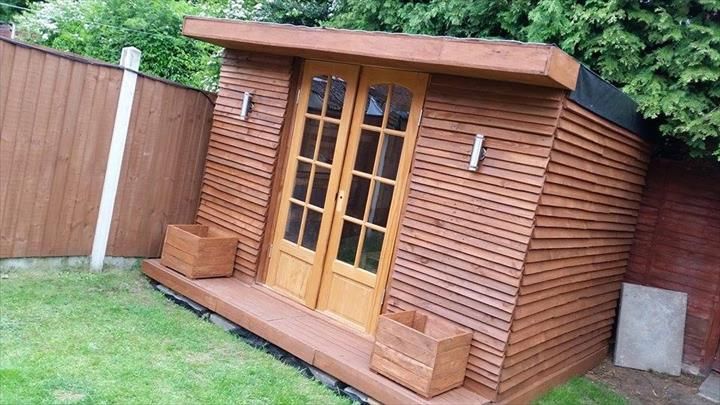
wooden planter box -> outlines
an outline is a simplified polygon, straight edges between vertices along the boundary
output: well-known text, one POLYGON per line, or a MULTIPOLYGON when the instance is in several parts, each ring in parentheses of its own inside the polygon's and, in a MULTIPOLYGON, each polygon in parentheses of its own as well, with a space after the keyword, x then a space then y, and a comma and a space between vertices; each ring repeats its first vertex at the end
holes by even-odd
POLYGON ((202 225, 168 225, 160 263, 190 278, 200 278, 232 276, 238 240, 236 236, 202 225))
POLYGON ((390 314, 384 314, 380 316, 376 333, 375 343, 371 359, 371 369, 395 381, 428 398, 462 385, 464 380, 472 337, 471 332, 439 317, 424 314, 414 311, 407 311, 390 314))

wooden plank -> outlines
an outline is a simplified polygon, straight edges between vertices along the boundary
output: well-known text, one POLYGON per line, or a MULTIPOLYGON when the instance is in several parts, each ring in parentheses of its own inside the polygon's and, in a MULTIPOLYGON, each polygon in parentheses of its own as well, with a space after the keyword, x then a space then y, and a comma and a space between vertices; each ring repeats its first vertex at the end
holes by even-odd
POLYGON ((214 19, 198 17, 186 17, 183 28, 185 35, 232 49, 302 57, 313 59, 338 60, 348 63, 377 65, 439 73, 448 73, 571 89, 575 88, 580 63, 553 46, 496 41, 466 40, 424 36, 415 36, 344 30, 333 30, 214 19))
POLYGON ((256 277, 260 266, 264 266, 261 257, 266 248, 262 246, 266 243, 271 201, 280 158, 278 149, 284 132, 283 123, 287 121, 289 93, 294 83, 292 78, 293 64, 290 58, 230 51, 226 51, 220 82, 221 91, 214 114, 205 172, 196 221, 216 225, 238 233, 240 242, 235 267, 247 277, 256 277), (244 91, 250 91, 255 95, 253 100, 255 107, 246 122, 239 119, 239 102, 244 91))
POLYGON ((720 208, 720 170, 714 167, 656 159, 651 162, 645 191, 639 212, 640 218, 634 244, 630 253, 627 278, 629 282, 661 288, 683 291, 688 294, 688 310, 683 349, 683 363, 697 367, 702 373, 711 368, 716 343, 720 337, 720 303, 717 299, 720 294, 720 274, 717 270, 720 250, 720 218, 717 214, 720 208))
POLYGON ((379 401, 387 403, 450 404, 460 400, 480 404, 488 402, 485 398, 464 388, 459 388, 428 400, 369 370, 372 342, 337 324, 318 313, 308 310, 261 287, 245 284, 233 278, 197 280, 191 280, 161 265, 158 260, 146 260, 143 264, 143 272, 152 278, 235 322, 326 372, 359 389, 379 401))
MULTIPOLYGON (((88 255, 96 219, 122 71, 119 67, 87 60, 24 44, 2 41, 2 62, 0 108, 3 146, 0 150, 0 220, 3 224, 0 230, 0 257, 88 255)), ((192 178, 199 178, 203 168, 197 164, 199 154, 204 158, 204 145, 196 141, 198 136, 207 137, 207 126, 189 124, 183 116, 207 113, 212 110, 212 102, 202 93, 167 82, 144 77, 139 80, 155 83, 137 91, 141 97, 145 94, 147 101, 133 105, 137 121, 130 126, 142 138, 152 140, 128 145, 127 149, 132 158, 124 160, 134 168, 122 174, 126 192, 118 196, 119 213, 113 217, 123 225, 112 231, 110 236, 123 241, 120 248, 109 253, 128 256, 151 256, 158 255, 165 221, 182 218, 175 213, 183 210, 186 223, 193 220, 199 188, 192 178), (162 159, 147 159, 156 143, 165 153, 162 159), (181 157, 190 158, 195 166, 191 171, 183 171, 181 157), (169 115, 160 114, 149 119, 151 105, 155 113, 165 107, 169 115), (173 88, 163 100, 161 88, 173 88), (152 119, 163 124, 154 126, 152 119), (142 115, 137 112, 138 108, 144 108, 142 115)))
POLYGON ((616 304, 636 226, 640 199, 648 158, 648 148, 637 137, 565 100, 548 165, 542 195, 535 213, 535 225, 526 258, 498 390, 500 399, 531 399, 551 383, 568 378, 577 370, 587 369, 600 359, 596 353, 605 353, 611 333, 616 304))

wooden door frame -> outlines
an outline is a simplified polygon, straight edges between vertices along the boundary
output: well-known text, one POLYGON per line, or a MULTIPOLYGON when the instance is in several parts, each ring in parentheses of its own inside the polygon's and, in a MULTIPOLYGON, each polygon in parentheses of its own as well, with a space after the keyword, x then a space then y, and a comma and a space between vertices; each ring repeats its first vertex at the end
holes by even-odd
MULTIPOLYGON (((301 148, 306 121, 306 112, 312 92, 312 78, 319 74, 337 74, 345 78, 347 84, 344 97, 345 104, 351 99, 354 104, 361 66, 334 62, 306 60, 303 64, 293 115, 294 120, 290 134, 288 148, 283 166, 283 185, 278 190, 279 197, 273 223, 272 234, 265 271, 265 282, 269 285, 274 283, 271 265, 279 258, 270 255, 280 248, 278 244, 285 243, 278 232, 278 227, 287 220, 287 210, 290 205, 289 201, 293 191, 289 180, 294 180, 297 158, 301 148)), ((333 156, 342 158, 333 160, 331 172, 323 210, 323 216, 330 215, 334 212, 335 199, 333 187, 335 181, 335 189, 338 185, 348 137, 343 133, 349 133, 352 112, 344 109, 338 124, 338 134, 333 156)), ((313 309, 316 304, 322 270, 322 263, 313 263, 306 283, 307 287, 301 298, 276 290, 281 293, 313 309)), ((327 244, 318 242, 316 250, 312 253, 299 247, 295 253, 297 257, 308 256, 320 256, 324 258, 327 244)), ((329 234, 331 221, 322 221, 318 235, 329 234)), ((306 198, 311 194, 311 190, 307 190, 306 198)), ((322 141, 318 139, 318 144, 322 141)))
MULTIPOLYGON (((424 73, 379 67, 362 66, 356 97, 360 97, 361 93, 373 83, 389 83, 398 84, 412 91, 411 109, 404 137, 404 151, 407 155, 399 162, 394 188, 394 193, 385 233, 385 237, 388 243, 381 253, 375 280, 373 296, 368 323, 364 331, 370 334, 374 333, 382 306, 393 262, 401 216, 404 212, 409 183, 410 171, 414 157, 416 143, 430 75, 424 73), (382 81, 372 80, 377 76, 382 77, 382 81)), ((348 144, 341 174, 347 176, 345 185, 348 189, 351 181, 354 158, 348 160, 348 156, 354 156, 357 152, 358 146, 356 142, 360 135, 365 115, 364 113, 366 100, 356 99, 350 130, 358 134, 349 133, 348 141, 353 143, 348 144)), ((331 281, 333 271, 331 270, 334 259, 329 257, 334 249, 327 249, 323 271, 317 309, 323 311, 328 305, 328 291, 322 292, 331 281)), ((342 230, 343 215, 336 212, 332 222, 338 235, 342 230)), ((357 326, 344 319, 339 320, 356 328, 357 326)), ((343 178, 339 188, 343 187, 343 178)), ((333 240, 332 233, 329 240, 333 240)), ((380 159, 379 155, 374 159, 380 159)), ((330 314, 334 318, 339 318, 330 314)))
MULTIPOLYGON (((409 191, 411 170, 413 164, 422 112, 425 104, 430 75, 426 73, 411 71, 380 66, 360 65, 354 65, 360 68, 359 79, 354 93, 356 97, 362 75, 367 70, 381 70, 385 72, 397 71, 401 74, 415 73, 422 77, 422 96, 417 96, 420 100, 418 106, 414 111, 417 115, 416 119, 409 121, 408 125, 413 121, 414 128, 410 131, 412 140, 412 145, 408 147, 408 158, 400 162, 398 169, 398 178, 403 177, 402 181, 396 180, 396 190, 400 190, 402 194, 398 200, 399 207, 397 216, 388 221, 386 234, 389 244, 382 256, 389 256, 389 262, 377 275, 379 281, 376 285, 368 333, 373 334, 376 328, 379 315, 385 305, 385 301, 388 294, 387 287, 396 255, 400 220, 405 214, 409 191)), ((286 123, 292 122, 292 125, 286 125, 279 145, 280 151, 276 168, 277 181, 273 183, 273 194, 269 207, 269 220, 266 224, 263 242, 265 255, 260 259, 256 282, 266 285, 271 261, 269 255, 277 234, 277 225, 282 204, 283 190, 285 186, 293 139, 297 135, 296 128, 303 114, 298 114, 305 70, 307 62, 335 63, 337 62, 296 58, 293 70, 296 77, 293 81, 294 84, 290 91, 290 97, 296 100, 288 102, 288 113, 286 117, 286 123)), ((345 326, 351 325, 346 320, 340 320, 341 324, 345 326)), ((354 110, 351 119, 351 129, 356 115, 354 110)), ((318 295, 323 281, 318 284, 318 295)), ((324 266, 320 276, 324 277, 324 266)), ((270 287, 272 292, 278 292, 270 287)))
POLYGON ((305 61, 299 58, 293 59, 291 86, 289 91, 285 117, 278 146, 277 163, 274 169, 271 191, 270 202, 268 206, 268 214, 261 246, 255 282, 265 283, 270 262, 269 257, 275 234, 275 227, 280 207, 282 191, 285 183, 285 173, 291 145, 300 89, 304 72, 305 61))

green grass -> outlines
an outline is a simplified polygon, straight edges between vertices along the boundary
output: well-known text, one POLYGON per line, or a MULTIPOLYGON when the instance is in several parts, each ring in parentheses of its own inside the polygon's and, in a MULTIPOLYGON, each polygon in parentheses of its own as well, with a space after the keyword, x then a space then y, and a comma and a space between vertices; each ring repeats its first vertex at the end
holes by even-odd
POLYGON ((252 347, 168 301, 152 288, 138 270, 92 273, 82 269, 5 271, 0 280, 0 404, 48 403, 117 404, 347 404, 349 400, 338 396, 315 381, 306 378, 297 370, 252 347))
POLYGON ((592 381, 584 377, 576 377, 564 384, 555 388, 533 403, 536 405, 611 405, 628 404, 628 400, 616 393, 604 385, 600 383, 592 381))

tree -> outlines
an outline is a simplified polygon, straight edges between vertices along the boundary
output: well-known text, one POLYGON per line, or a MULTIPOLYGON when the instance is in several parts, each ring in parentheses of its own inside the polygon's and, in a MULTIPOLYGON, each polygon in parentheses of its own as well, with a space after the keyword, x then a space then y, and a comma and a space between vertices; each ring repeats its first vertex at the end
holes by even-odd
POLYGON ((143 52, 140 68, 141 71, 192 86, 211 89, 217 77, 218 63, 214 56, 219 48, 181 35, 182 17, 189 14, 211 15, 220 13, 223 2, 217 1, 213 3, 202 2, 151 0, 136 1, 116 0, 49 0, 42 3, 36 3, 30 6, 31 10, 16 17, 18 38, 31 42, 117 64, 122 47, 135 46, 143 52))
POLYGON ((8 5, 0 5, 0 23, 6 22, 10 22, 16 14, 20 13, 32 3, 38 0, 3 0, 2 3, 6 3, 8 5))
POLYGON ((643 116, 659 121, 661 135, 682 140, 693 157, 714 155, 720 161, 720 4, 717 0, 675 1, 633 0, 522 0, 518 1, 502 0, 469 1, 463 0, 347 0, 337 15, 326 23, 332 26, 359 29, 468 37, 499 37, 525 41, 555 43, 630 95, 637 101, 643 116))
POLYGON ((229 0, 224 16, 227 18, 270 22, 309 26, 318 26, 332 17, 334 12, 338 5, 337 1, 329 0, 283 0, 279 1, 273 0, 229 0))

